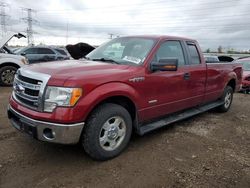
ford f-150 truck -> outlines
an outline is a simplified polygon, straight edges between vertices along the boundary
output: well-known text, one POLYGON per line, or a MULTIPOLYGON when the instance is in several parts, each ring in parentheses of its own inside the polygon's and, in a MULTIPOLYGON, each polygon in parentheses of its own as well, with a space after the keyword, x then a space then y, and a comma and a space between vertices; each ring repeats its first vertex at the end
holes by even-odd
POLYGON ((222 112, 228 111, 232 102, 234 91, 238 91, 241 83, 242 71, 242 65, 235 63, 218 63, 206 64, 200 48, 197 41, 185 38, 166 36, 131 36, 114 39, 102 45, 87 55, 85 60, 70 60, 63 62, 47 63, 25 67, 18 70, 14 80, 14 89, 10 99, 8 110, 8 116, 12 125, 17 129, 30 135, 38 140, 56 143, 67 144, 81 143, 87 154, 97 160, 105 160, 115 157, 123 151, 129 142, 132 131, 142 135, 153 130, 214 108, 222 112))

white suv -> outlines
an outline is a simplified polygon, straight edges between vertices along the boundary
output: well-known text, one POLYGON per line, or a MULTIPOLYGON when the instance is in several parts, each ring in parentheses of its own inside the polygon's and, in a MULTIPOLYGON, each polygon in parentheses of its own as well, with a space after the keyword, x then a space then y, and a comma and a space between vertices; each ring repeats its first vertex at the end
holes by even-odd
POLYGON ((7 86, 11 86, 13 82, 15 73, 16 73, 17 69, 27 64, 28 64, 28 60, 24 57, 20 55, 15 55, 11 50, 10 51, 6 45, 10 39, 11 40, 14 36, 15 37, 19 38, 26 37, 20 33, 8 33, 6 36, 1 39, 0 44, 0 85, 7 86))

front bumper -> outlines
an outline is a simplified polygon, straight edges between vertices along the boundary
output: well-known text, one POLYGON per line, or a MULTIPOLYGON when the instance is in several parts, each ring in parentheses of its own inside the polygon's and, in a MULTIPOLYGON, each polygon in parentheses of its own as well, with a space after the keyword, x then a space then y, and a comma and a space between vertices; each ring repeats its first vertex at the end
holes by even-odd
POLYGON ((15 110, 9 105, 8 108, 8 117, 13 127, 20 131, 28 134, 34 138, 43 141, 56 143, 65 144, 74 144, 78 143, 80 138, 81 134, 84 124, 84 122, 72 124, 61 124, 42 121, 36 120, 23 115, 15 110))

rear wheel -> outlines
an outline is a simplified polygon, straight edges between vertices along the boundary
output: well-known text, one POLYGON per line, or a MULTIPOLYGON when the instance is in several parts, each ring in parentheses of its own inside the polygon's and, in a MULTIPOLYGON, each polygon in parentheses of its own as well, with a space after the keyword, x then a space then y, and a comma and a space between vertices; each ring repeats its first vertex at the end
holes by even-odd
POLYGON ((229 110, 232 103, 233 97, 233 90, 231 86, 226 86, 222 99, 224 101, 223 105, 219 106, 218 109, 219 112, 227 112, 229 110))
POLYGON ((1 68, 0 69, 0 85, 6 86, 10 86, 12 85, 14 80, 14 76, 17 70, 17 68, 12 66, 6 66, 1 68))
POLYGON ((131 117, 127 110, 121 106, 116 104, 107 103, 102 105, 96 109, 94 111, 91 115, 87 122, 83 132, 82 141, 83 146, 85 150, 93 159, 100 160, 105 160, 110 159, 120 154, 125 148, 127 146, 131 136, 132 130, 132 122, 131 117))

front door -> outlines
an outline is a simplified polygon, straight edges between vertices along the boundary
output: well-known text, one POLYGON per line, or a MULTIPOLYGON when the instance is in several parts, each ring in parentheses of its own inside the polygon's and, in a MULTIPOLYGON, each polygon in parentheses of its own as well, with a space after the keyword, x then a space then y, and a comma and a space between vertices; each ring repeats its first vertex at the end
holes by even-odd
POLYGON ((177 71, 162 71, 150 72, 146 73, 144 82, 147 87, 145 90, 148 91, 143 95, 147 101, 147 107, 141 110, 140 115, 142 119, 149 120, 155 118, 184 109, 188 107, 188 97, 190 96, 188 88, 190 83, 189 81, 190 77, 185 74, 189 72, 188 57, 184 51, 185 47, 184 44, 179 41, 175 41, 171 40, 162 42, 157 51, 154 58, 153 62, 159 62, 160 59, 178 59, 178 67, 177 71))

